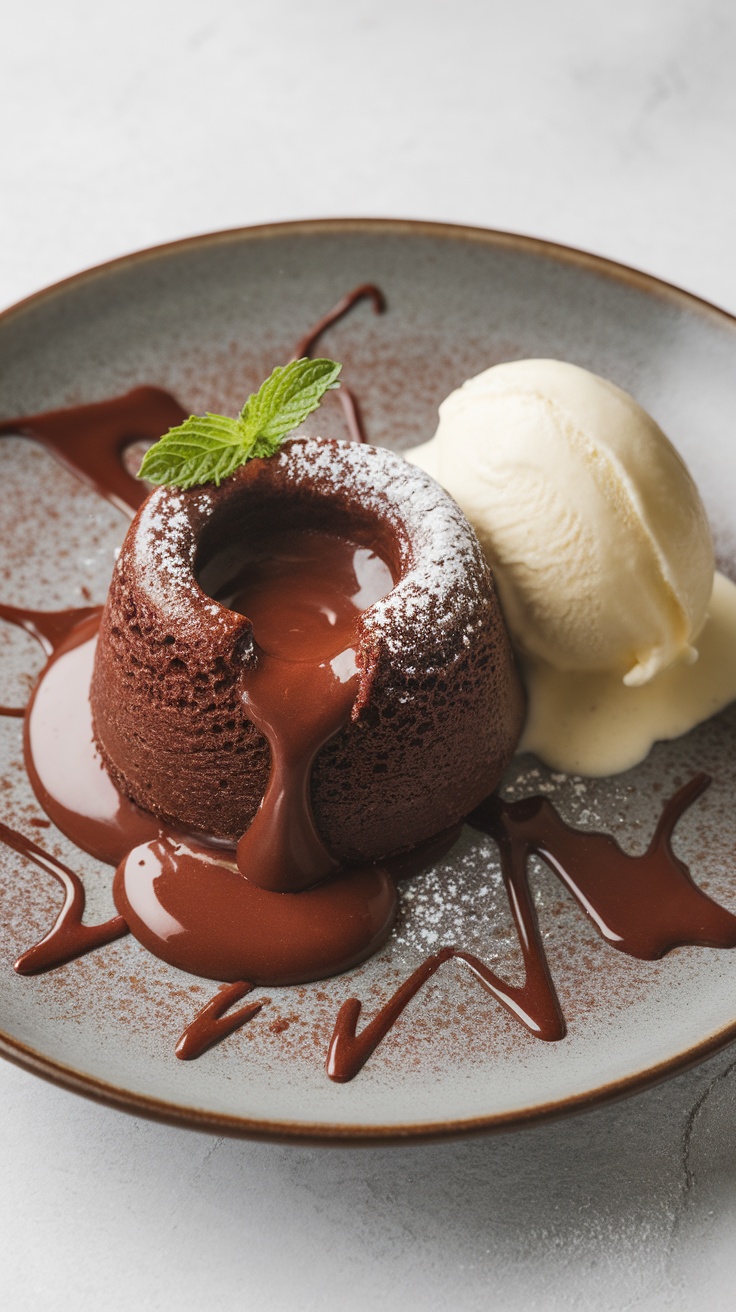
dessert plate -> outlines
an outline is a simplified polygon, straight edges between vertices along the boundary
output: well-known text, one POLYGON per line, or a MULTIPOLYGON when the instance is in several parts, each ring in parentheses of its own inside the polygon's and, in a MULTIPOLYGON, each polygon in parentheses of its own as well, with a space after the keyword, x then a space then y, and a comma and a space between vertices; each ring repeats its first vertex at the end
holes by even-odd
MULTIPOLYGON (((364 1024, 429 953, 450 945, 475 953, 511 982, 522 982, 521 957, 492 842, 466 828, 452 850, 403 888, 399 922, 385 950, 351 974, 308 986, 254 991, 268 1000, 253 1020, 196 1061, 175 1060, 176 1039, 217 989, 150 956, 130 935, 45 975, 18 977, 11 962, 46 932, 60 908, 59 885, 12 850, 0 845, 0 1052, 43 1077, 131 1112, 225 1133, 288 1139, 372 1141, 470 1133, 556 1115, 645 1085, 709 1054, 736 1036, 736 952, 684 947, 655 962, 634 960, 606 945, 546 867, 533 865, 533 886, 544 944, 569 1031, 557 1044, 537 1041, 494 1002, 459 961, 447 961, 416 996, 358 1076, 342 1086, 327 1079, 324 1061, 339 1007, 349 996, 362 999, 364 1024)), ((736 530, 731 494, 736 478, 732 424, 736 406, 736 321, 709 305, 640 273, 567 249, 507 234, 410 222, 343 220, 279 225, 211 235, 127 257, 54 286, 0 315, 0 417, 102 399, 148 382, 171 390, 188 411, 232 413, 317 319, 357 283, 376 282, 386 295, 387 312, 379 317, 363 302, 322 341, 359 400, 370 440, 401 450, 432 435, 439 401, 465 378, 501 360, 538 356, 568 359, 616 381, 651 411, 690 464, 711 517, 720 569, 735 576, 736 530)), ((530 757, 517 758, 504 783, 509 798, 544 792, 567 821, 581 828, 610 831, 630 853, 645 850, 665 800, 695 773, 706 770, 714 782, 677 825, 674 847, 712 897, 736 912, 736 707, 678 741, 658 745, 645 763, 624 775, 593 781, 549 772, 530 757)), ((31 442, 11 436, 0 440, 0 601, 50 610, 102 601, 126 519, 31 442)), ((30 789, 23 766, 21 718, 0 718, 0 818, 81 873, 91 922, 112 915, 111 870, 81 853, 46 821, 30 789)), ((25 634, 0 625, 0 705, 23 705, 43 658, 25 634)), ((331 397, 310 430, 343 437, 345 418, 331 397)))

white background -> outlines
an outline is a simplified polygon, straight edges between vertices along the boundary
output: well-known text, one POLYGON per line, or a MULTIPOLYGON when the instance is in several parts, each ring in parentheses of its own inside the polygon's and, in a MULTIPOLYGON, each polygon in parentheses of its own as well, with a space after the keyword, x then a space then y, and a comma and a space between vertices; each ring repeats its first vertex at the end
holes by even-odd
MULTIPOLYGON (((276 219, 352 214, 441 219, 522 231, 594 250, 665 277, 736 312, 734 212, 736 205, 736 6, 729 0, 367 0, 117 0, 18 0, 0 13, 0 306, 63 276, 132 249, 211 229, 276 219)), ((423 1309, 727 1309, 736 1302, 736 1060, 732 1051, 652 1092, 565 1123, 483 1141, 406 1149, 311 1149, 245 1144, 148 1124, 77 1099, 6 1065, 0 1069, 0 1302, 7 1308, 100 1309, 423 1309)))

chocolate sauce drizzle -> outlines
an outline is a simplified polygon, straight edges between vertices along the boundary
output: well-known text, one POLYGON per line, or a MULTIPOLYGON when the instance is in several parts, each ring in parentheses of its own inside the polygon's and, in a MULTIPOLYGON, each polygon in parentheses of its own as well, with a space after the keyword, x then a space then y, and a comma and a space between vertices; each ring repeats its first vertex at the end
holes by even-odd
MULTIPOLYGON (((549 1042, 563 1038, 566 1028, 542 942, 528 879, 529 857, 537 854, 562 881, 606 943, 631 956, 650 961, 683 944, 732 949, 736 944, 736 918, 694 885, 686 865, 672 852, 672 833, 677 821, 708 785, 708 777, 700 773, 667 801, 647 851, 639 857, 626 854, 611 835, 578 831, 565 823, 545 796, 512 802, 491 796, 467 818, 470 825, 493 838, 499 848, 503 876, 522 951, 526 977, 522 986, 510 985, 475 955, 453 946, 444 947, 421 964, 358 1035, 357 1028, 362 1004, 356 997, 346 1001, 339 1012, 328 1054, 327 1072, 334 1081, 352 1080, 391 1029, 413 997, 442 966, 454 959, 467 967, 485 990, 532 1035, 549 1042)), ((186 416, 174 398, 157 388, 144 387, 108 401, 3 422, 0 434, 21 434, 38 441, 85 482, 129 515, 145 498, 147 489, 126 471, 120 457, 131 442, 154 439, 186 416)), ((0 840, 60 883, 66 896, 52 930, 14 963, 18 974, 34 974, 60 966, 129 932, 128 916, 118 915, 98 926, 84 925, 85 889, 78 875, 19 832, 0 822, 0 840)), ((174 872, 173 897, 180 896, 186 861, 193 856, 196 882, 213 862, 229 877, 246 887, 233 859, 229 864, 212 850, 183 845, 182 837, 119 798, 99 823, 102 859, 121 863, 116 884, 131 862, 150 865, 148 877, 159 880, 174 872), (137 849, 129 836, 140 831, 146 841, 137 849)), ((228 1011, 254 988, 239 972, 241 962, 234 956, 231 978, 194 1018, 177 1043, 176 1056, 190 1061, 254 1017, 268 998, 228 1011)), ((0 605, 0 618, 25 630, 38 641, 50 659, 38 687, 55 663, 90 645, 99 608, 85 607, 50 612, 0 605)), ((363 298, 370 298, 377 313, 385 308, 382 293, 372 284, 362 284, 337 303, 296 345, 294 358, 310 354, 321 335, 363 298)), ((290 896, 252 885, 259 898, 293 901, 289 931, 296 941, 303 932, 298 906, 309 917, 308 901, 335 894, 329 881, 290 896)), ((379 867, 345 876, 346 882, 364 879, 373 899, 378 887, 389 914, 391 863, 386 864, 374 889, 379 867)), ((356 401, 344 386, 340 393, 352 439, 365 440, 356 401)), ((221 907, 212 883, 214 910, 208 934, 215 941, 229 909, 227 889, 221 907)), ((312 919, 321 926, 330 920, 327 904, 312 919)), ((394 879, 408 874, 408 864, 393 863, 394 879)), ((197 882, 196 905, 206 911, 206 896, 197 882)), ((0 715, 23 716, 23 709, 2 707, 0 715)), ((64 825, 63 806, 51 816, 64 825)), ((31 778, 46 810, 44 790, 31 778)), ((247 833, 241 857, 247 862, 247 833)), ((346 706, 353 692, 346 686, 346 706)))
POLYGON ((345 295, 300 338, 294 349, 293 358, 298 359, 310 356, 318 341, 327 330, 349 313, 352 308, 362 300, 368 299, 372 302, 374 313, 379 314, 385 312, 386 306, 385 296, 379 287, 371 283, 363 283, 345 295))
POLYGON ((85 905, 84 887, 79 876, 19 832, 0 822, 0 840, 50 875, 62 885, 65 895, 63 906, 53 926, 40 942, 22 954, 13 965, 17 973, 27 975, 49 971, 128 934, 128 927, 122 917, 116 916, 101 924, 93 926, 84 925, 82 921, 85 905))
POLYGON ((260 1012, 266 999, 260 999, 228 1014, 228 1009, 250 992, 254 986, 250 982, 240 981, 223 985, 215 996, 202 1009, 182 1034, 176 1045, 175 1054, 180 1060, 194 1060, 213 1046, 244 1025, 260 1012))
POLYGON ((552 1041, 564 1037, 566 1029, 541 939, 528 879, 528 859, 536 853, 563 882, 600 935, 617 950, 644 960, 655 960, 677 946, 736 947, 736 916, 714 902, 692 881, 687 866, 672 852, 671 839, 675 824, 711 781, 706 774, 697 774, 666 803, 647 851, 638 857, 625 853, 611 835, 578 831, 564 822, 546 797, 534 796, 513 803, 492 795, 468 817, 468 824, 492 837, 498 845, 504 881, 523 954, 526 978, 521 988, 507 985, 475 956, 448 946, 427 959, 358 1035, 356 1029, 362 1005, 356 997, 346 1001, 338 1015, 327 1059, 327 1074, 338 1083, 350 1080, 357 1074, 418 991, 443 964, 456 958, 468 965, 487 991, 519 1022, 538 1038, 552 1041))
MULTIPOLYGON (((327 330, 342 318, 357 304, 364 299, 370 299, 376 314, 383 313, 387 307, 383 292, 374 284, 364 282, 339 300, 299 341, 294 349, 293 358, 298 359, 311 356, 318 341, 327 330)), ((347 427, 352 441, 360 443, 367 443, 367 437, 358 401, 354 393, 343 382, 336 394, 342 406, 347 427)))
POLYGON ((316 828, 309 799, 312 766, 319 749, 347 723, 358 692, 359 676, 356 670, 344 681, 337 680, 329 659, 318 663, 280 660, 270 656, 261 660, 249 675, 245 696, 249 718, 270 742, 272 762, 270 776, 261 806, 239 841, 237 858, 240 872, 264 888, 279 892, 296 892, 310 888, 340 868, 328 852, 316 828), (285 715, 282 698, 284 686, 290 689, 289 704, 285 715))
POLYGON ((492 795, 467 818, 470 825, 492 836, 499 845, 504 875, 512 899, 530 856, 536 853, 563 882, 600 935, 615 949, 641 960, 656 960, 677 946, 693 945, 717 948, 736 947, 736 917, 716 903, 693 882, 687 867, 672 850, 672 832, 680 818, 711 782, 709 776, 700 772, 674 794, 664 806, 649 847, 641 856, 626 854, 611 835, 578 831, 566 825, 547 798, 538 796, 511 803, 492 795))

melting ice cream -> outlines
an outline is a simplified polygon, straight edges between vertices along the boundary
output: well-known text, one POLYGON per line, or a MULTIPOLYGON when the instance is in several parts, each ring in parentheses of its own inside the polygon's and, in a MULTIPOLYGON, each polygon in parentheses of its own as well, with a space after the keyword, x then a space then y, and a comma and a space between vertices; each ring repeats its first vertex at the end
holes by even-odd
POLYGON ((736 698, 736 585, 714 571, 712 540, 703 503, 683 460, 650 415, 620 388, 574 365, 552 360, 528 360, 495 366, 467 382, 443 401, 435 438, 408 453, 408 459, 431 473, 456 499, 475 528, 495 574, 506 618, 525 672, 529 695, 529 712, 522 744, 555 768, 595 775, 624 770, 644 757, 656 739, 677 737, 736 698))

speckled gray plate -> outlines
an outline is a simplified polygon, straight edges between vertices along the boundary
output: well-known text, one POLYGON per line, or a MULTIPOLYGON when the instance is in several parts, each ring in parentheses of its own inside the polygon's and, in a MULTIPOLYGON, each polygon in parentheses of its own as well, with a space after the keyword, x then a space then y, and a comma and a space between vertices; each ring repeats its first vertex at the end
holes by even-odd
MULTIPOLYGON (((492 845, 466 830, 451 854, 406 889, 399 924, 384 953, 350 975, 302 988, 263 991, 270 999, 255 1021, 199 1060, 185 1065, 173 1058, 176 1039, 214 987, 170 969, 128 937, 48 975, 21 979, 10 968, 15 956, 45 932, 59 906, 59 887, 15 854, 0 848, 0 1051, 32 1071, 121 1108, 202 1128, 263 1137, 364 1140, 460 1134, 560 1113, 642 1085, 700 1058, 736 1036, 736 953, 684 948, 657 963, 634 961, 604 946, 550 873, 538 867, 534 881, 541 926, 570 1033, 560 1044, 540 1044, 509 1019, 455 962, 446 966, 413 1002, 361 1074, 348 1086, 336 1086, 323 1073, 327 1044, 340 1002, 357 993, 368 1016, 426 954, 445 942, 467 947, 518 980, 520 963, 492 845)), ((148 382, 168 387, 188 409, 233 412, 308 326, 347 290, 366 279, 381 284, 389 304, 382 318, 363 304, 324 341, 325 351, 346 363, 344 378, 358 393, 372 441, 403 449, 432 435, 438 401, 464 378, 501 359, 553 355, 593 369, 633 392, 669 433, 693 469, 711 515, 721 567, 733 575, 736 547, 732 494, 736 483, 736 321, 715 309, 640 274, 558 247, 488 231, 371 220, 300 223, 214 235, 131 256, 53 287, 0 316, 0 416, 93 400, 148 382)), ((631 851, 644 849, 663 799, 692 772, 706 769, 716 781, 677 828, 676 847, 711 894, 736 911, 735 708, 675 744, 659 746, 642 767, 614 779, 593 782, 550 774, 528 757, 517 762, 507 781, 513 796, 546 790, 568 819, 584 827, 610 829, 631 851)), ((31 444, 14 438, 0 441, 0 599, 51 608, 102 599, 125 520, 31 444)), ((0 719, 0 815, 73 865, 85 877, 90 919, 111 914, 110 870, 79 854, 59 833, 33 825, 41 815, 22 770, 21 721, 0 719)), ((22 704, 41 659, 29 638, 4 626, 0 632, 0 703, 22 704)), ((342 435, 341 410, 330 400, 319 417, 322 432, 342 435)))

